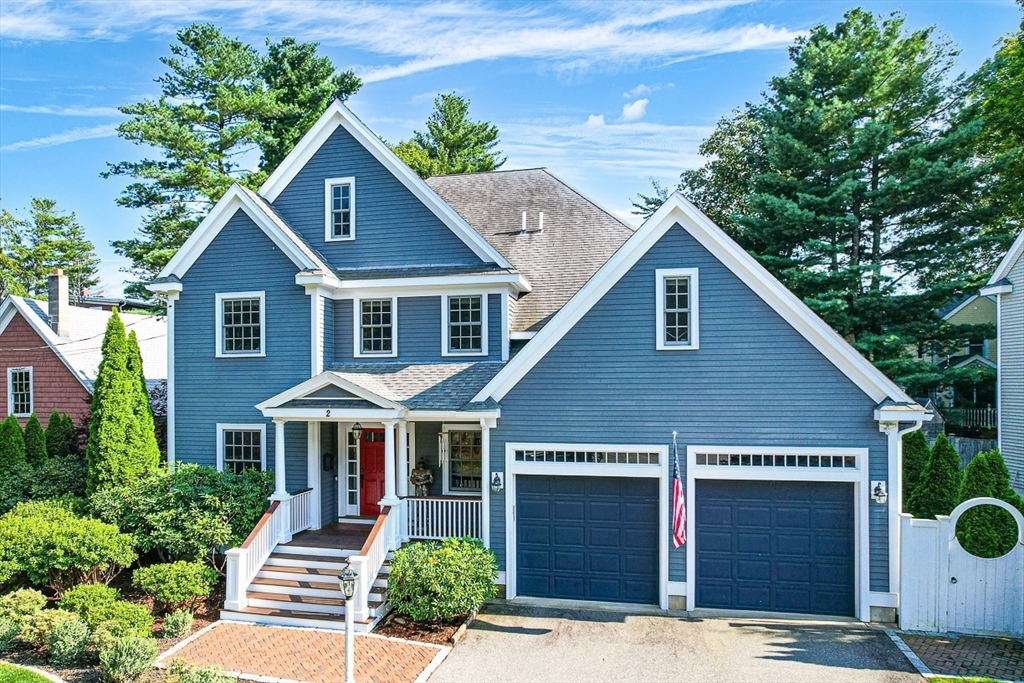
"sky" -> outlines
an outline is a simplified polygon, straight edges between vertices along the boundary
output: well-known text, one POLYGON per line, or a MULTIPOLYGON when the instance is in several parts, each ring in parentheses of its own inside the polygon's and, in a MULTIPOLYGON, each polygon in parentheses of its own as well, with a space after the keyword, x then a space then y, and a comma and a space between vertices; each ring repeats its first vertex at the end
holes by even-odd
POLYGON ((61 208, 76 213, 102 259, 101 288, 106 295, 121 295, 127 261, 113 252, 109 241, 132 236, 141 214, 115 205, 126 181, 99 177, 109 163, 152 156, 153 152, 117 138, 114 127, 124 119, 116 107, 159 95, 158 78, 176 30, 194 21, 213 21, 227 33, 257 46, 287 36, 317 43, 339 68, 356 70, 365 85, 347 104, 377 133, 389 141, 403 140, 422 127, 437 93, 455 92, 471 100, 470 116, 497 124, 508 169, 546 167, 604 207, 635 225, 630 203, 655 180, 673 186, 681 171, 702 164, 697 148, 719 119, 746 102, 757 100, 770 78, 788 70, 787 46, 815 24, 834 25, 849 7, 859 6, 880 14, 903 12, 911 29, 932 26, 961 51, 957 70, 970 73, 992 54, 995 42, 1020 24, 1020 8, 1011 0, 882 0, 871 2, 747 0, 692 0, 684 3, 598 1, 497 3, 456 0, 333 2, 270 0, 64 0, 0 1, 0 207, 25 216, 31 197, 53 197, 61 208))

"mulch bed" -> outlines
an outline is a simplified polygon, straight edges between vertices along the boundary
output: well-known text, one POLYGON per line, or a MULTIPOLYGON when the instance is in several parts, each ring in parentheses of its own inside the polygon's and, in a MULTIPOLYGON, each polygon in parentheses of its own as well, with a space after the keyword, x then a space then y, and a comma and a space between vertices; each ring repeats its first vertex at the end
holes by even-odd
POLYGON ((450 621, 436 620, 428 622, 416 622, 402 615, 392 612, 385 617, 373 631, 379 635, 439 645, 449 646, 453 645, 453 637, 463 623, 467 621, 469 615, 464 615, 450 621))

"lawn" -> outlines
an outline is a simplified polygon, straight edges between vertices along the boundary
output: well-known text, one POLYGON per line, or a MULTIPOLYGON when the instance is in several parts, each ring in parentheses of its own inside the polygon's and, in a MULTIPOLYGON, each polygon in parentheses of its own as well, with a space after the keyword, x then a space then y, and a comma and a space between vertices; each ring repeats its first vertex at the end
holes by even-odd
POLYGON ((48 679, 38 674, 23 668, 10 664, 0 662, 0 683, 49 683, 48 679))

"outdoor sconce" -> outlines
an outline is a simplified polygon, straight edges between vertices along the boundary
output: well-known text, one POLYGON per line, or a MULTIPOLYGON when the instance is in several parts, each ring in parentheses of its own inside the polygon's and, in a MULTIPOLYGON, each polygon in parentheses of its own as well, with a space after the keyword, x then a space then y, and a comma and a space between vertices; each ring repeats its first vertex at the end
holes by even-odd
POLYGON ((504 487, 502 473, 498 472, 494 472, 491 477, 490 486, 492 492, 497 493, 502 491, 504 487))
POLYGON ((322 456, 322 466, 324 471, 331 471, 335 469, 336 458, 335 454, 329 452, 325 452, 322 456))
POLYGON ((363 429, 360 423, 357 422, 352 426, 351 431, 357 443, 360 439, 362 434, 363 429))
POLYGON ((888 498, 888 494, 886 488, 886 482, 882 481, 872 481, 872 497, 875 502, 879 504, 885 504, 888 498))
POLYGON ((357 573, 348 566, 339 574, 339 583, 346 600, 345 611, 345 683, 354 683, 354 635, 353 631, 354 617, 354 605, 350 602, 355 594, 358 577, 357 573))
POLYGON ((355 594, 357 575, 351 568, 347 568, 339 574, 339 581, 341 589, 347 600, 350 600, 355 594))

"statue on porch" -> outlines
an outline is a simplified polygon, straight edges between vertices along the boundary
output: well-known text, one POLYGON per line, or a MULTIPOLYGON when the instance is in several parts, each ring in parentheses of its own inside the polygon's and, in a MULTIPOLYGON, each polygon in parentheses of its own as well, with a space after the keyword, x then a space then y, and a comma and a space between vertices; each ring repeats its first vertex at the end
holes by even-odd
POLYGON ((428 486, 433 482, 434 476, 432 470, 426 467, 425 461, 420 460, 412 471, 409 477, 409 482, 414 488, 414 495, 418 497, 423 497, 428 495, 428 486))

